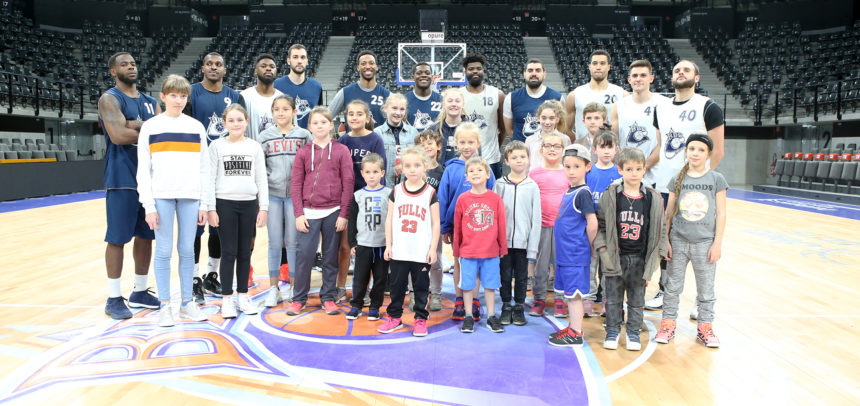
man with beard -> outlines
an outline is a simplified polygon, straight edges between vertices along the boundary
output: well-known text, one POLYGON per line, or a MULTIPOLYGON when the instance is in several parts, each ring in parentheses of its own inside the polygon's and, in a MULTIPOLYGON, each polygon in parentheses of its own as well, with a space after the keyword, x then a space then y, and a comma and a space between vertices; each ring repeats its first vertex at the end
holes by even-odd
POLYGON ((504 109, 505 95, 496 87, 483 83, 485 75, 486 58, 481 53, 472 53, 463 58, 462 63, 465 70, 468 83, 464 88, 465 113, 471 122, 478 126, 481 132, 481 155, 489 164, 496 180, 501 178, 502 172, 500 148, 506 136, 505 131, 500 131, 498 123, 504 120, 504 109))
POLYGON ((441 94, 431 89, 433 73, 430 65, 424 62, 416 64, 413 68, 412 77, 414 82, 413 91, 406 94, 407 104, 407 121, 419 132, 432 127, 441 109, 441 94))
POLYGON ((588 68, 591 76, 589 83, 579 86, 569 93, 566 99, 565 104, 567 111, 567 120, 569 128, 562 130, 570 132, 576 130, 571 134, 578 138, 587 136, 588 132, 581 116, 577 116, 577 112, 582 112, 586 105, 592 102, 603 104, 609 112, 612 105, 629 94, 620 87, 608 82, 608 77, 610 69, 610 56, 606 50, 596 50, 590 55, 588 68))
POLYGON ((377 59, 375 53, 368 50, 364 50, 359 53, 357 57, 357 64, 356 68, 360 75, 359 80, 339 90, 329 104, 329 108, 333 116, 339 115, 347 104, 356 99, 364 100, 370 107, 374 123, 374 127, 381 125, 384 121, 381 109, 385 100, 389 96, 390 91, 377 83, 377 79, 376 74, 378 70, 377 59))
MULTIPOLYGON (((221 116, 226 107, 234 103, 243 103, 242 98, 237 91, 223 84, 223 78, 226 73, 226 68, 223 56, 216 52, 211 52, 205 56, 201 70, 204 76, 203 80, 192 85, 189 100, 183 113, 193 117, 202 123, 207 130, 207 139, 208 143, 227 135, 221 116)), ((194 300, 199 304, 204 303, 204 290, 215 297, 221 297, 221 288, 218 279, 220 260, 220 241, 216 228, 209 226, 208 250, 209 254, 207 271, 202 279, 199 273, 199 258, 201 251, 201 237, 204 231, 204 226, 198 226, 197 232, 194 244, 194 256, 195 260, 193 290, 194 300)))
POLYGON ((542 62, 537 59, 529 59, 526 64, 524 72, 525 86, 510 93, 504 98, 503 116, 506 134, 512 134, 512 140, 524 141, 530 136, 540 132, 540 126, 537 116, 536 111, 540 104, 547 100, 561 100, 561 93, 542 84, 546 74, 542 62))
MULTIPOLYGON (((667 183, 680 172, 685 163, 685 150, 687 138, 694 133, 707 133, 713 141, 713 149, 709 158, 711 170, 716 168, 724 155, 724 138, 725 124, 722 110, 714 101, 707 97, 695 93, 695 86, 700 80, 698 66, 690 60, 681 60, 673 67, 672 84, 676 94, 671 101, 656 107, 652 124, 656 129, 657 146, 646 161, 646 167, 649 163, 654 162, 653 170, 656 190, 662 194, 665 206, 669 190, 667 183)), ((666 272, 661 272, 660 289, 656 296, 645 303, 645 309, 654 310, 662 307, 666 272)), ((694 308, 690 318, 696 318, 698 308, 694 308)), ((662 263, 661 268, 666 269, 662 263)))
POLYGON ((133 255, 135 266, 134 288, 128 300, 130 307, 158 309, 161 303, 146 287, 154 237, 154 233, 145 222, 145 212, 139 201, 136 178, 137 168, 137 143, 142 122, 160 113, 160 107, 154 98, 138 91, 136 86, 137 76, 135 59, 128 52, 118 52, 109 58, 109 70, 116 84, 101 96, 98 103, 99 122, 104 132, 106 145, 104 180, 106 192, 106 205, 107 223, 105 261, 108 280, 108 297, 104 312, 114 319, 127 319, 133 316, 121 293, 120 281, 123 265, 124 247, 134 236, 133 255))
POLYGON ((299 127, 307 128, 308 119, 308 115, 313 108, 323 103, 323 95, 320 82, 312 78, 307 77, 306 70, 308 63, 308 55, 306 47, 301 44, 294 44, 288 49, 287 64, 290 69, 288 75, 275 80, 274 87, 282 93, 292 96, 295 101, 296 108, 294 113, 299 127))
POLYGON ((265 53, 259 55, 256 59, 254 72, 257 78, 256 86, 247 88, 241 92, 241 96, 244 102, 243 106, 247 110, 249 117, 248 133, 247 136, 252 139, 256 140, 258 134, 270 126, 274 124, 271 108, 274 98, 283 93, 278 90, 274 87, 274 81, 277 74, 277 68, 274 58, 271 54, 265 53))

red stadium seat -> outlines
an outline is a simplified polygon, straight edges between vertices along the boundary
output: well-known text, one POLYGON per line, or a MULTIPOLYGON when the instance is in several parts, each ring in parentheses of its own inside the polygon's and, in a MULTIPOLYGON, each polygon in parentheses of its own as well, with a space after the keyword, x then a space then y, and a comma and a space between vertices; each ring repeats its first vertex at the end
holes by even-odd
POLYGON ((802 159, 803 155, 803 153, 801 152, 794 152, 793 155, 793 159, 802 159))
POLYGON ((814 160, 819 161, 825 160, 825 156, 826 157, 824 153, 816 153, 814 156, 814 160))
POLYGON ((813 158, 813 154, 811 153, 804 153, 803 155, 803 159, 806 160, 812 160, 813 158))
POLYGON ((842 161, 851 161, 852 159, 852 155, 848 153, 843 153, 845 154, 841 154, 839 160, 842 161))
POLYGON ((838 154, 834 153, 830 153, 828 154, 827 155, 827 160, 830 161, 838 161, 838 154))
POLYGON ((789 152, 785 152, 783 156, 783 159, 787 159, 788 160, 792 159, 793 153, 789 152))
POLYGON ((860 153, 855 153, 853 156, 852 160, 855 161, 860 161, 860 153))

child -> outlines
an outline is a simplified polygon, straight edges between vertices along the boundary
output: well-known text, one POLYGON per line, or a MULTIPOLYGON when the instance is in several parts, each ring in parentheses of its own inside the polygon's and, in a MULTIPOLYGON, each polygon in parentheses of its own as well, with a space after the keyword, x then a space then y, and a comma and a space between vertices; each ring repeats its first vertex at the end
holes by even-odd
MULTIPOLYGON (((465 162, 477 154, 480 147, 480 131, 477 126, 472 123, 464 123, 457 128, 455 135, 455 140, 460 156, 446 162, 446 167, 439 188, 439 196, 441 219, 441 230, 445 244, 453 244, 454 218, 457 199, 462 193, 471 189, 472 185, 467 179, 466 174, 465 162)), ((454 279, 456 295, 455 304, 455 309, 452 315, 452 320, 464 320, 466 314, 463 299, 463 293, 460 287, 460 263, 455 255, 454 262, 454 279)), ((472 299, 474 321, 480 321, 480 303, 478 299, 472 299)), ((490 175, 486 182, 486 187, 491 190, 496 180, 490 175)))
POLYGON ((563 158, 564 170, 571 188, 564 194, 555 224, 554 235, 556 247, 556 272, 555 287, 556 297, 563 294, 567 302, 567 311, 570 315, 569 327, 550 335, 549 344, 556 346, 583 346, 582 326, 583 314, 582 297, 589 288, 589 271, 593 241, 597 232, 597 222, 590 190, 585 183, 585 175, 591 165, 590 158, 591 152, 582 145, 574 144, 565 149, 563 158))
POLYGON ((232 299, 233 276, 235 271, 238 296, 238 309, 248 315, 258 314, 259 310, 247 294, 249 280, 252 237, 256 217, 256 227, 262 227, 266 224, 269 198, 264 154, 259 143, 245 137, 245 131, 248 124, 248 115, 244 108, 237 104, 233 104, 224 109, 223 117, 228 136, 212 142, 210 146, 210 166, 214 186, 207 205, 209 209, 209 223, 216 228, 220 226, 219 233, 222 249, 220 272, 222 283, 222 305, 221 310, 223 318, 235 318, 237 314, 237 302, 232 299))
MULTIPOLYGON (((583 110, 583 122, 585 125, 588 132, 587 134, 577 134, 578 138, 574 142, 586 147, 589 151, 593 150, 594 138, 601 129, 608 129, 605 125, 607 118, 607 112, 606 108, 603 104, 592 102, 587 104, 583 110)), ((594 163, 597 159, 596 153, 592 153, 591 159, 594 163)))
POLYGON ((172 254, 174 213, 178 224, 177 248, 179 255, 179 271, 182 301, 179 315, 197 321, 206 321, 207 317, 193 300, 192 288, 194 265, 193 245, 198 225, 205 225, 206 197, 209 192, 209 174, 206 131, 200 122, 182 113, 191 90, 187 80, 177 75, 170 75, 163 84, 160 98, 166 104, 164 112, 144 122, 140 130, 137 153, 137 179, 139 200, 146 212, 145 221, 154 232, 156 241, 154 267, 161 309, 159 313, 159 327, 169 327, 175 325, 170 299, 170 261, 172 254))
POLYGON ((297 233, 290 187, 293 162, 300 147, 313 139, 309 131, 295 125, 295 101, 290 95, 278 95, 272 102, 272 114, 276 124, 259 133, 257 141, 262 144, 266 161, 266 169, 268 177, 269 207, 267 228, 269 240, 268 257, 270 287, 263 304, 267 307, 274 307, 283 301, 278 285, 280 273, 282 247, 286 247, 287 262, 290 267, 290 279, 294 274, 297 244, 297 233))
POLYGON ((404 121, 407 110, 407 99, 401 93, 391 93, 385 101, 382 107, 382 111, 386 117, 386 122, 379 126, 374 130, 382 139, 384 144, 386 165, 385 170, 385 185, 392 187, 400 181, 400 157, 402 150, 411 146, 414 144, 414 139, 418 132, 415 128, 404 121))
MULTIPOLYGON (((599 130, 593 142, 592 155, 597 155, 597 160, 586 175, 586 183, 591 191, 596 211, 602 193, 616 180, 621 178, 620 171, 613 162, 618 148, 618 143, 614 134, 608 130, 599 130)), ((591 260, 590 279, 590 290, 583 300, 584 311, 585 317, 590 317, 593 311, 598 292, 598 285, 597 276, 600 262, 598 257, 591 260)), ((604 301, 604 314, 606 309, 604 301)), ((600 285, 603 286, 602 279, 600 285)))
POLYGON ((348 229, 348 237, 352 255, 356 255, 353 280, 353 296, 350 303, 352 307, 346 318, 352 320, 357 319, 361 314, 367 288, 372 272, 373 284, 370 294, 370 303, 367 320, 379 320, 379 307, 383 304, 388 269, 388 265, 383 258, 385 243, 385 235, 384 222, 387 216, 388 204, 386 200, 391 193, 391 189, 381 185, 380 181, 385 175, 383 158, 375 152, 365 155, 362 161, 362 175, 366 183, 365 187, 355 192, 351 201, 348 229))
POLYGON ((547 135, 554 134, 561 135, 564 147, 570 145, 570 138, 557 130, 557 128, 566 128, 564 108, 558 100, 547 100, 540 105, 536 112, 538 118, 540 123, 540 132, 527 138, 525 144, 528 149, 529 157, 529 170, 543 166, 543 158, 541 154, 541 148, 543 137, 547 135))
MULTIPOLYGON (((661 258, 666 256, 668 243, 664 235, 666 227, 660 194, 642 182, 645 172, 645 156, 638 148, 624 148, 617 156, 618 169, 623 179, 623 183, 611 185, 601 196, 597 209, 598 231, 594 241, 594 248, 599 255, 604 278, 606 317, 606 336, 603 346, 608 349, 617 349, 622 319, 622 304, 626 293, 627 298, 626 349, 632 351, 642 350, 639 335, 643 318, 643 310, 646 281, 650 279, 661 258)), ((594 167, 589 174, 596 172, 594 167)), ((598 262, 592 257, 592 263, 598 262)), ((592 278, 592 291, 594 286, 592 278)))
MULTIPOLYGON (((495 313, 494 299, 496 290, 500 287, 499 257, 507 255, 507 245, 505 219, 505 207, 501 197, 487 188, 487 180, 493 176, 488 165, 481 157, 472 157, 465 163, 466 177, 472 188, 458 197, 454 217, 454 241, 453 246, 454 256, 460 258, 461 265, 460 288, 464 295, 464 302, 470 302, 473 298, 473 290, 477 290, 476 280, 479 276, 483 285, 488 314, 487 327, 494 333, 504 332, 504 328, 495 313)), ((474 332, 474 317, 468 309, 460 332, 469 333, 474 332)))
POLYGON ((408 279, 412 278, 415 300, 412 304, 415 320, 412 334, 419 337, 427 335, 427 303, 429 279, 428 275, 429 265, 436 261, 437 244, 440 230, 439 207, 436 191, 423 180, 427 158, 419 148, 412 147, 405 150, 401 158, 402 172, 406 179, 394 187, 389 199, 386 223, 384 259, 390 261, 391 292, 390 303, 387 308, 388 320, 377 329, 381 333, 391 333, 403 327, 401 319, 403 303, 407 289, 408 279))
POLYGON ((456 130, 461 123, 468 122, 468 118, 463 112, 465 106, 464 97, 460 88, 448 88, 442 94, 442 109, 437 118, 436 131, 442 135, 442 153, 439 162, 441 164, 457 157, 457 148, 455 136, 456 130))
POLYGON ((296 227, 299 232, 294 279, 290 279, 293 289, 293 301, 287 310, 287 315, 298 315, 304 309, 310 286, 311 272, 321 237, 322 257, 322 286, 320 290, 320 299, 327 314, 334 315, 339 313, 335 300, 336 290, 338 245, 341 238, 339 234, 347 228, 350 203, 354 183, 352 162, 348 148, 332 138, 333 123, 329 109, 317 105, 309 114, 309 129, 313 137, 313 142, 307 143, 299 149, 294 162, 291 180, 291 191, 296 227))
MULTIPOLYGON (((540 189, 541 212, 541 228, 538 251, 534 268, 533 302, 529 315, 537 317, 542 316, 546 307, 545 300, 548 286, 550 266, 555 263, 556 251, 555 241, 553 238, 555 221, 562 198, 570 186, 561 161, 563 148, 563 136, 552 134, 543 137, 542 152, 544 160, 543 166, 530 171, 529 175, 536 183, 540 189)), ((554 316, 561 318, 567 317, 567 308, 559 296, 555 297, 554 316)))
MULTIPOLYGON (((529 159, 529 152, 525 144, 519 141, 510 141, 504 151, 505 162, 510 168, 510 173, 497 181, 492 190, 503 198, 505 206, 505 221, 506 225, 508 254, 501 258, 501 283, 500 294, 502 302, 501 325, 525 325, 524 307, 527 291, 529 269, 534 267, 541 231, 537 224, 541 217, 540 189, 535 181, 528 177, 529 159), (513 296, 515 304, 511 306, 511 297, 512 279, 517 280, 513 296)), ((531 136, 527 140, 537 137, 531 136)))
POLYGON ((687 162, 676 177, 671 180, 667 187, 670 191, 668 200, 667 227, 669 231, 668 264, 668 275, 664 301, 662 322, 655 341, 666 344, 674 337, 679 298, 683 290, 685 274, 688 262, 692 262, 697 288, 698 321, 697 338, 708 347, 717 348, 720 343, 712 328, 715 301, 714 286, 716 263, 721 256, 721 248, 726 220, 726 192, 728 185, 721 173, 710 170, 707 162, 713 149, 713 142, 709 135, 694 133, 687 138, 685 153, 687 162))
MULTIPOLYGON (((421 132, 415 139, 415 145, 421 147, 424 151, 425 155, 429 158, 426 174, 426 182, 438 190, 441 179, 444 172, 445 166, 437 162, 441 154, 441 148, 442 138, 437 132, 428 129, 421 132)), ((442 269, 442 243, 440 234, 440 239, 437 243, 437 260, 431 264, 430 273, 430 302, 428 310, 433 311, 438 311, 442 310, 442 298, 441 294, 443 270, 442 269)))

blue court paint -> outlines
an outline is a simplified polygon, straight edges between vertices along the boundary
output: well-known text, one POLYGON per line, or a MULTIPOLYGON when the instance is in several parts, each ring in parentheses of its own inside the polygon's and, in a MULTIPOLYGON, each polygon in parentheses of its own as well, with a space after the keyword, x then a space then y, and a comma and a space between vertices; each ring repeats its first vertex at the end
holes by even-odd
POLYGON ((860 207, 851 205, 787 196, 751 191, 732 189, 727 190, 727 197, 750 202, 804 211, 833 216, 856 220, 860 220, 860 207))
POLYGON ((0 202, 0 213, 31 209, 84 201, 105 198, 105 190, 93 191, 62 195, 58 195, 36 198, 24 199, 4 202, 0 202))

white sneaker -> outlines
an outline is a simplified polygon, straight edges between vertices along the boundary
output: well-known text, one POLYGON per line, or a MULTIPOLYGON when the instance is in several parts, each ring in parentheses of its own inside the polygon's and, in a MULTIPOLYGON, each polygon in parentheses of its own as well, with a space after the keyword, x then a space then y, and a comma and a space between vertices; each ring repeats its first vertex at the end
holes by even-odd
POLYGON ((697 320, 698 320, 698 306, 696 303, 692 309, 690 313, 690 319, 697 320))
POLYGON ((238 294, 238 309, 247 315, 254 315, 259 313, 259 308, 251 301, 250 297, 246 294, 238 294))
POLYGON ((235 302, 232 297, 222 298, 222 303, 221 310, 222 318, 226 319, 231 318, 237 318, 237 307, 235 302))
POLYGON ((198 322, 207 321, 208 317, 199 307, 197 303, 192 301, 185 305, 180 307, 180 318, 187 318, 198 322))
POLYGON ((175 320, 174 320, 172 308, 170 304, 162 305, 159 311, 159 319, 158 323, 160 327, 171 327, 175 325, 175 320))
POLYGON ((264 303, 265 307, 274 307, 283 301, 280 290, 277 286, 271 286, 268 290, 264 303))
POLYGON ((651 299, 645 302, 644 308, 648 310, 657 310, 662 308, 663 304, 663 291, 658 291, 656 295, 651 299))
POLYGON ((607 335, 604 341, 603 346, 605 349, 616 350, 618 346, 619 336, 617 333, 613 336, 607 335))
POLYGON ((641 342, 638 341, 638 336, 636 336, 631 339, 631 336, 628 335, 626 343, 626 349, 629 351, 640 351, 641 349, 641 342))

